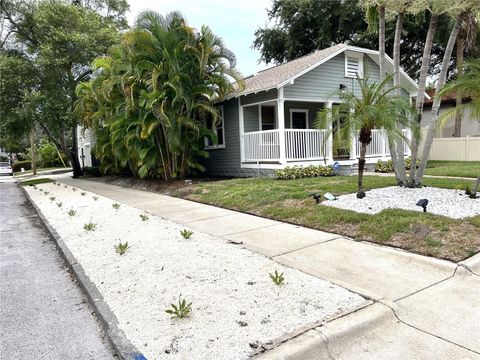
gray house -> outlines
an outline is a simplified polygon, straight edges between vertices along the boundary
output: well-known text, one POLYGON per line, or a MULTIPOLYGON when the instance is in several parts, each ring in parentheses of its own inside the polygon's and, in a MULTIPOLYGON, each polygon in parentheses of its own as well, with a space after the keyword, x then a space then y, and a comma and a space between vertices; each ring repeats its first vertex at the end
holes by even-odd
MULTIPOLYGON (((334 106, 341 101, 337 95, 342 88, 358 92, 357 74, 361 76, 366 75, 372 81, 379 81, 378 51, 338 44, 260 72, 254 76, 245 79, 245 90, 233 94, 227 99, 217 105, 222 118, 215 129, 218 139, 218 145, 205 141, 210 156, 204 162, 208 174, 219 176, 242 176, 271 175, 274 170, 292 166, 303 166, 338 163, 347 167, 357 162, 360 144, 357 139, 352 139, 351 146, 346 147, 336 146, 327 129, 314 129, 314 120, 319 109, 334 106)), ((373 130, 372 141, 367 150, 367 164, 390 158, 387 139, 382 129, 373 130)), ((415 97, 418 85, 402 70, 401 83, 406 96, 415 97)), ((392 72, 394 62, 387 57, 387 71, 392 72)), ((403 146, 407 155, 409 151, 408 146, 403 146)), ((408 138, 408 129, 403 131, 408 138)))

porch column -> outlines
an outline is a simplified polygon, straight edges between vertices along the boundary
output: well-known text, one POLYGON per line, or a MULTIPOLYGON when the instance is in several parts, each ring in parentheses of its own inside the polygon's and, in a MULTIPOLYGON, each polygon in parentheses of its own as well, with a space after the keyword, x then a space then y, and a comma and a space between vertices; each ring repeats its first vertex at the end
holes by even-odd
MULTIPOLYGON (((333 127, 331 121, 328 122, 329 130, 328 128, 329 135, 327 139, 325 159, 333 161, 333 127)), ((329 101, 326 103, 326 107, 328 110, 328 114, 327 116, 331 117, 331 113, 333 105, 333 101, 329 101)))
POLYGON ((283 87, 278 90, 279 94, 277 101, 277 116, 278 122, 279 138, 279 142, 280 158, 279 160, 280 164, 285 165, 286 163, 286 157, 285 134, 285 127, 284 108, 284 104, 283 87))
POLYGON ((245 162, 244 161, 244 115, 243 106, 241 106, 240 96, 238 99, 239 123, 239 127, 240 141, 240 147, 241 163, 245 162))

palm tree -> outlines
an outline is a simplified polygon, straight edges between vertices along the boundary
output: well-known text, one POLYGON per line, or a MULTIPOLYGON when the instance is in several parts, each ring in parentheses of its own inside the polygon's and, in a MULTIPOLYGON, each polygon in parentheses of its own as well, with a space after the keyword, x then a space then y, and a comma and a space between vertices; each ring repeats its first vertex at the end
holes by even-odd
POLYGON ((221 100, 233 90, 232 80, 241 86, 240 75, 235 69, 235 57, 208 27, 202 27, 199 32, 188 26, 185 19, 178 13, 169 13, 165 17, 155 12, 148 11, 140 14, 133 29, 125 34, 121 43, 112 50, 109 56, 96 61, 96 78, 76 88, 80 98, 77 104, 85 123, 97 130, 103 142, 97 143, 96 152, 112 168, 129 168, 132 174, 140 176, 161 177, 167 180, 184 176, 193 169, 203 169, 196 159, 208 155, 204 149, 204 137, 216 140, 212 129, 206 128, 204 120, 208 116, 218 121, 219 114, 214 105, 215 101, 221 100))
POLYGON ((365 195, 363 184, 363 175, 365 167, 365 161, 367 147, 371 141, 372 130, 377 129, 385 129, 390 142, 396 139, 405 139, 400 129, 411 124, 410 120, 414 113, 409 101, 405 97, 394 95, 396 88, 388 85, 392 80, 392 75, 388 75, 382 82, 378 83, 370 82, 368 78, 358 78, 360 90, 360 95, 356 95, 350 91, 339 94, 341 100, 338 111, 333 111, 326 108, 319 112, 317 116, 316 126, 319 128, 330 128, 330 125, 342 119, 342 127, 339 132, 344 139, 351 139, 352 135, 358 136, 361 146, 358 164, 359 169, 358 174, 358 182, 357 197, 362 199, 365 195))

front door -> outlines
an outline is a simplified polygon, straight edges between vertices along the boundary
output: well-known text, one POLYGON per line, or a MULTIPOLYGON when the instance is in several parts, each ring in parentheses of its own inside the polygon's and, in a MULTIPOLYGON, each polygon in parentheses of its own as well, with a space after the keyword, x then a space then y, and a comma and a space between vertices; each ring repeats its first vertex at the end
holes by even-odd
POLYGON ((292 109, 290 112, 291 128, 294 129, 308 129, 308 112, 307 110, 299 109, 292 109))

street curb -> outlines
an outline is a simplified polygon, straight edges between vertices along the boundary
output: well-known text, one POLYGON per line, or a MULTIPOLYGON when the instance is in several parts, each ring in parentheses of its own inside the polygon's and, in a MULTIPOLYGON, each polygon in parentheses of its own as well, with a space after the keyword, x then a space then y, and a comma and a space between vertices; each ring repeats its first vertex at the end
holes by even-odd
POLYGON ((110 343, 116 354, 122 360, 147 360, 145 356, 127 339, 123 331, 118 326, 118 320, 107 304, 104 300, 98 289, 86 274, 84 270, 70 251, 59 235, 46 218, 38 207, 34 202, 22 185, 18 185, 21 189, 36 212, 42 223, 49 235, 53 240, 60 254, 65 261, 69 269, 74 275, 82 290, 86 295, 102 325, 110 343))

